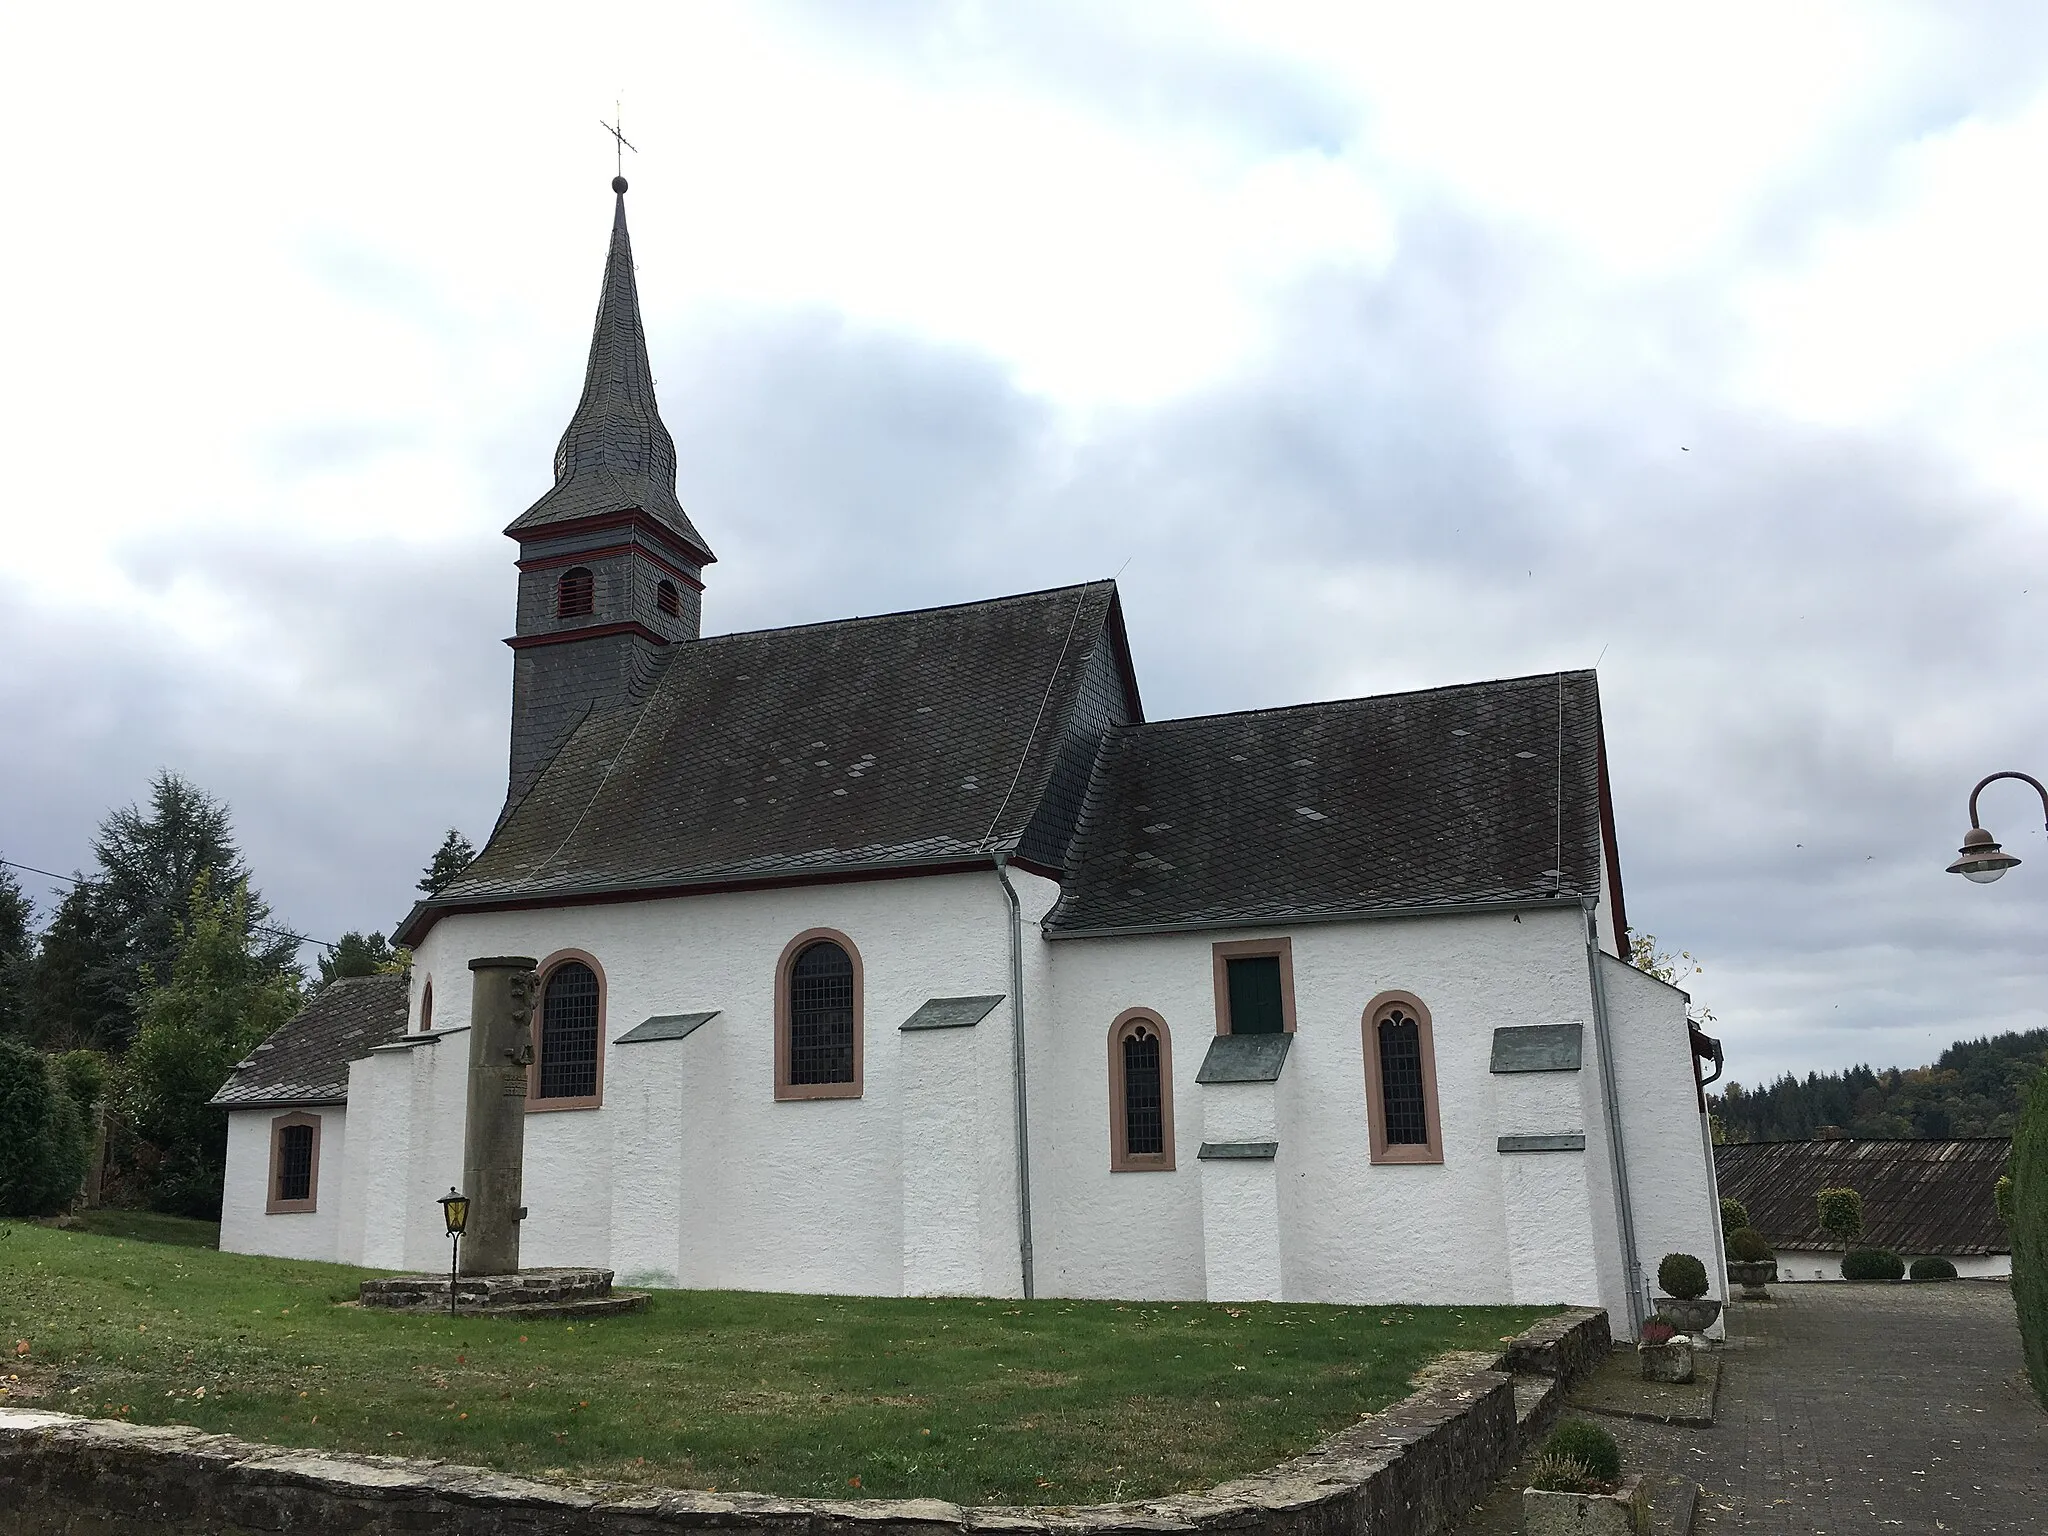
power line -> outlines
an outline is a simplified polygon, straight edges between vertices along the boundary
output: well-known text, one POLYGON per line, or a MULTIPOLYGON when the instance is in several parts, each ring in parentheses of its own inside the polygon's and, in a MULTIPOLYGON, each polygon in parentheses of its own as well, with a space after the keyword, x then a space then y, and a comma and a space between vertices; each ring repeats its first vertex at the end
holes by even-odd
MULTIPOLYGON (((262 924, 250 924, 251 930, 315 945, 331 952, 338 950, 338 944, 315 939, 295 931, 262 924)), ((69 876, 0 858, 0 865, 57 880, 75 886, 99 883, 85 878, 69 876)))

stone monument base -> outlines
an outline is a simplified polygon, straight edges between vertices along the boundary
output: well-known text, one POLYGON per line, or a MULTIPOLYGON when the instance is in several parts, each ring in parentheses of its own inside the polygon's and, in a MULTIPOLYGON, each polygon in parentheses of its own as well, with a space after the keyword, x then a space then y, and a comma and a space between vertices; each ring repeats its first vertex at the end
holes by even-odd
MULTIPOLYGON (((613 1292, 613 1271, 604 1269, 559 1268, 523 1270, 510 1274, 456 1277, 454 1307, 456 1314, 536 1318, 606 1316, 643 1310, 649 1300, 647 1292, 613 1292)), ((362 1307, 419 1312, 448 1312, 450 1279, 447 1275, 409 1274, 364 1281, 358 1297, 362 1307)))

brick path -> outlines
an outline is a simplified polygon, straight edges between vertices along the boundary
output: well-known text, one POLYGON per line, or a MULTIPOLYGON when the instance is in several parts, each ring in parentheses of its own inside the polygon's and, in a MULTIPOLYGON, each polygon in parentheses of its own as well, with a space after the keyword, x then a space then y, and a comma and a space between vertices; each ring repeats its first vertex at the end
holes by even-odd
POLYGON ((1956 1282, 1891 1286, 1814 1284, 1772 1287, 1772 1304, 1734 1304, 1716 1427, 1683 1434, 1682 1467, 1705 1486, 1695 1530, 1722 1536, 1862 1536, 1895 1531, 1995 1533, 2048 1532, 2048 1418, 2026 1387, 2010 1293, 2000 1285, 1956 1282))

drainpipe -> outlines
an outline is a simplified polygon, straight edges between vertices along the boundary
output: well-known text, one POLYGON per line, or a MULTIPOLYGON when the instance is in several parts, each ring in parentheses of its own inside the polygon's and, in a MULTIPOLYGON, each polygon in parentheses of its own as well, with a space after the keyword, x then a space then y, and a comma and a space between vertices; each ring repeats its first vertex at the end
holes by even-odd
POLYGON ((1628 1303, 1630 1337, 1638 1336, 1644 1316, 1644 1283, 1634 1227, 1616 1075, 1614 1069, 1607 993, 1600 963, 1603 953, 1598 944, 1595 904, 1589 899, 1584 904, 1587 957, 1591 984, 1595 1039, 1601 1067, 1602 1093, 1607 1129, 1617 1217, 1623 1249, 1625 1286, 1628 1303))
POLYGON ((1019 1250, 1023 1298, 1032 1299, 1035 1295, 1031 1207, 1026 1053, 1023 1004, 1023 920, 1020 900, 1008 874, 1008 854, 998 852, 993 864, 1010 909, 1010 975, 1015 1117, 1019 1250))

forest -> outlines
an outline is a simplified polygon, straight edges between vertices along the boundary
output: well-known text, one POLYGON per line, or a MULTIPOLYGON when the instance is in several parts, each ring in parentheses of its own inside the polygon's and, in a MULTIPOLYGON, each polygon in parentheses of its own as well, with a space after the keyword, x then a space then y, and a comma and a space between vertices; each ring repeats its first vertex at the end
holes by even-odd
POLYGON ((1858 1138, 1927 1138, 2011 1135, 2026 1087, 2048 1066, 2048 1028, 1955 1042, 1932 1065, 1911 1068, 1856 1066, 1837 1073, 1808 1073, 1803 1080, 1788 1073, 1765 1087, 1746 1088, 1733 1080, 1709 1100, 1717 1140, 1740 1142, 1810 1139, 1822 1127, 1837 1127, 1858 1138))

